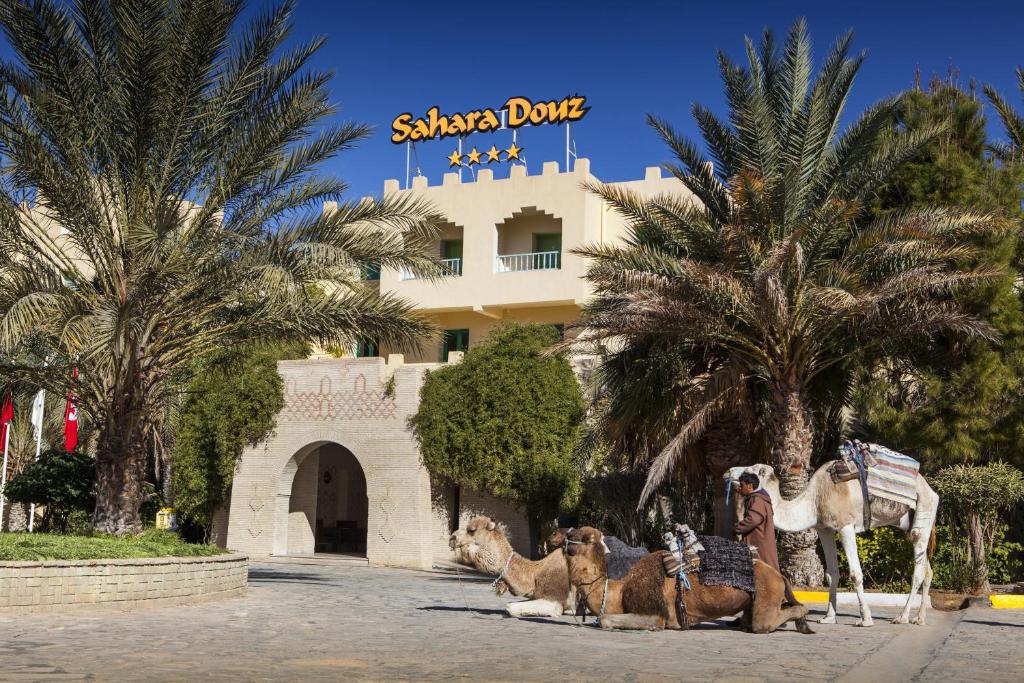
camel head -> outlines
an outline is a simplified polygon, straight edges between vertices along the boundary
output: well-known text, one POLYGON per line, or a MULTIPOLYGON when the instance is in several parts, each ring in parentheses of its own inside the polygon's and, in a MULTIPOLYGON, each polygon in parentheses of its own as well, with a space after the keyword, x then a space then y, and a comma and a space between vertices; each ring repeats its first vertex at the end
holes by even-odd
POLYGON ((751 472, 758 476, 762 488, 767 491, 778 490, 778 478, 773 467, 766 464, 755 464, 755 465, 744 467, 734 467, 729 469, 724 476, 727 486, 734 486, 738 483, 740 475, 745 472, 751 472))
POLYGON ((570 527, 559 527, 552 532, 547 539, 547 544, 550 550, 551 549, 563 548, 570 532, 574 529, 570 527))
POLYGON ((565 542, 566 554, 570 575, 570 580, 575 584, 587 584, 607 576, 607 557, 609 550, 604 542, 602 532, 592 527, 583 527, 578 529, 570 529, 566 535, 565 542))
POLYGON ((469 520, 464 527, 452 533, 449 540, 449 547, 457 553, 466 555, 479 570, 495 574, 500 572, 512 549, 507 537, 505 526, 485 516, 478 516, 469 520))

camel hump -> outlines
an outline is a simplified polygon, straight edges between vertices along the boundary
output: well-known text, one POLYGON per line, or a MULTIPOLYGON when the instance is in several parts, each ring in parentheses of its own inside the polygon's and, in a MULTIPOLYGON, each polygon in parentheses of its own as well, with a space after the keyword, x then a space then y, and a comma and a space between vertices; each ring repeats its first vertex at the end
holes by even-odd
POLYGON ((666 603, 663 589, 665 580, 665 574, 662 557, 668 552, 661 550, 646 555, 637 561, 626 576, 622 590, 622 604, 624 613, 658 616, 668 620, 669 616, 668 604, 666 603))

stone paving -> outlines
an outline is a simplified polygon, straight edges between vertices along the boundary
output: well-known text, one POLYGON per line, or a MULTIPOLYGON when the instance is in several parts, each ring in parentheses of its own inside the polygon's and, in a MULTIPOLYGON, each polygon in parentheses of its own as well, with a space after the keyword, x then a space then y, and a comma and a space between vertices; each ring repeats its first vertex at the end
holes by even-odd
POLYGON ((788 630, 758 637, 711 624, 689 632, 638 633, 608 632, 575 626, 571 617, 517 621, 506 617, 484 578, 439 571, 429 573, 375 568, 309 565, 252 564, 247 596, 203 605, 157 608, 142 611, 0 616, 0 680, 220 681, 225 680, 436 680, 459 679, 507 681, 560 680, 692 681, 875 680, 1021 681, 1024 612, 974 609, 956 613, 931 612, 927 628, 889 624, 893 610, 877 610, 875 628, 853 628, 854 614, 845 608, 837 625, 813 625, 818 633, 810 637, 788 630))

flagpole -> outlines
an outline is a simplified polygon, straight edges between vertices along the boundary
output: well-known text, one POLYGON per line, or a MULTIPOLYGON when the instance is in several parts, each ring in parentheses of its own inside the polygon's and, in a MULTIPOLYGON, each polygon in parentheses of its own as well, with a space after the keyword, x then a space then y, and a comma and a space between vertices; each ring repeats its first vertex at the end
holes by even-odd
POLYGON ((10 429, 11 421, 4 424, 4 439, 3 450, 2 475, 0 475, 0 530, 2 530, 3 518, 6 497, 2 490, 6 487, 7 477, 8 456, 10 436, 10 429))
MULTIPOLYGON (((35 461, 39 460, 41 449, 42 422, 45 405, 45 397, 44 390, 40 390, 42 397, 42 402, 39 401, 39 393, 37 395, 35 408, 39 407, 39 413, 37 417, 34 409, 32 415, 36 433, 36 448, 35 461)), ((34 520, 35 504, 33 501, 30 505, 28 528, 29 533, 32 533, 34 528, 34 520)))

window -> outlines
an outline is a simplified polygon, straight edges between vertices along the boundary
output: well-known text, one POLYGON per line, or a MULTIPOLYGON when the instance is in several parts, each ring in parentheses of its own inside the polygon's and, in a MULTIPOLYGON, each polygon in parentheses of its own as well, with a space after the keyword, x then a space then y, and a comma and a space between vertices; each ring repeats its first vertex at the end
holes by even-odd
POLYGON ((362 279, 371 281, 380 279, 380 274, 381 268, 380 264, 364 263, 361 268, 362 272, 362 279))
POLYGON ((533 233, 533 252, 537 255, 535 258, 540 259, 544 259, 544 263, 536 265, 534 269, 553 268, 560 268, 561 238, 561 233, 533 233), (556 256, 544 258, 543 254, 549 254, 554 252, 556 256))
POLYGON ((375 357, 379 355, 379 351, 378 344, 374 342, 365 340, 360 340, 356 346, 355 356, 358 358, 371 357, 375 357))
POLYGON ((442 259, 459 259, 463 258, 463 240, 459 239, 460 240, 443 240, 441 243, 441 255, 442 259))
POLYGON ((469 329, 445 330, 442 345, 441 362, 448 362, 449 352, 464 352, 468 350, 469 338, 469 329))
POLYGON ((441 257, 445 266, 450 274, 461 276, 462 272, 463 246, 463 240, 459 239, 441 240, 441 257))

